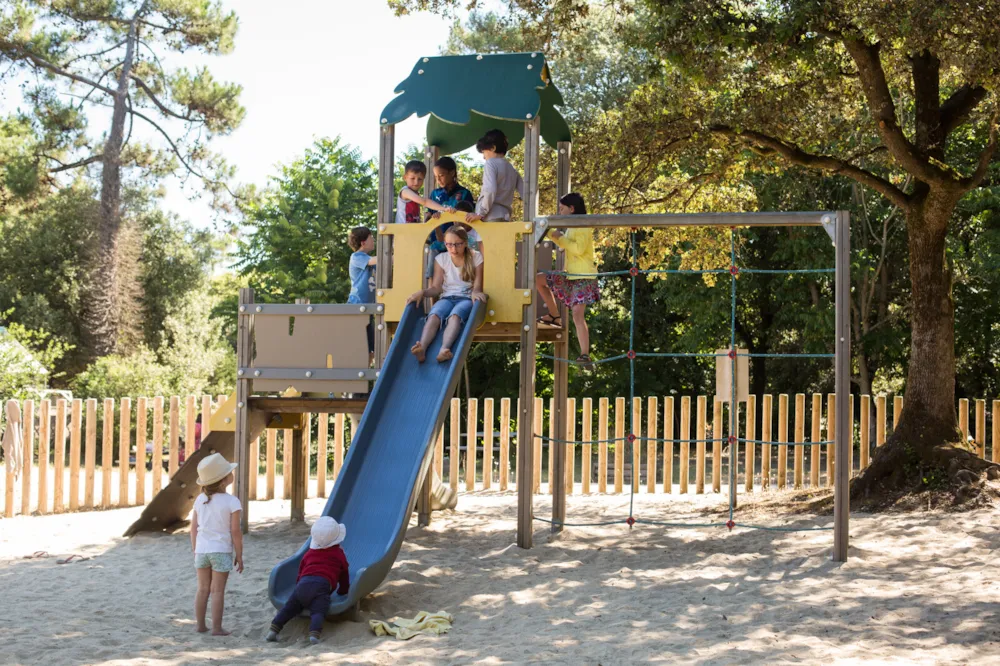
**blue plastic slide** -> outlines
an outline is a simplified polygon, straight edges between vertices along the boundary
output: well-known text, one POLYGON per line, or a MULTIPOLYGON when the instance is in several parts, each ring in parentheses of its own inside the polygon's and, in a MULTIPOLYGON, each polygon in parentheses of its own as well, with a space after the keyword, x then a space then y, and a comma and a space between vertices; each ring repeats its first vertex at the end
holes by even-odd
MULTIPOLYGON (((424 323, 423 313, 411 304, 405 310, 343 466, 323 512, 346 525, 348 535, 342 545, 349 563, 351 584, 348 596, 332 596, 328 616, 337 615, 349 610, 362 598, 375 590, 387 575, 401 546, 419 491, 418 481, 426 474, 433 456, 433 444, 458 384, 474 333, 484 318, 485 306, 477 302, 469 319, 453 349, 454 357, 449 362, 437 363, 436 358, 440 345, 440 334, 427 351, 427 360, 421 365, 410 352, 410 347, 419 339, 424 323)), ((271 572, 268 588, 270 601, 278 608, 282 607, 295 587, 300 559, 308 548, 308 540, 294 555, 278 564, 271 572)))

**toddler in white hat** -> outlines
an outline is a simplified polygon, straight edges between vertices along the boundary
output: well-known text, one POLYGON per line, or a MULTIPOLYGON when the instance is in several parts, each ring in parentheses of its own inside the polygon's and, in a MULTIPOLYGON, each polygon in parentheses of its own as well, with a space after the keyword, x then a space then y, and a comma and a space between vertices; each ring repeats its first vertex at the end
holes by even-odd
POLYGON ((202 493, 195 499, 191 525, 191 542, 194 553, 198 584, 195 605, 198 632, 207 632, 206 615, 208 600, 212 598, 212 635, 230 635, 222 626, 225 590, 229 572, 235 567, 239 573, 243 572, 241 516, 242 507, 239 500, 225 491, 234 480, 233 471, 237 465, 226 460, 221 454, 213 453, 199 462, 197 484, 203 487, 202 493))
POLYGON ((329 516, 322 516, 312 525, 310 548, 301 559, 296 587, 286 603, 273 619, 266 640, 272 642, 277 641, 279 633, 288 621, 297 616, 306 608, 310 614, 310 643, 318 643, 333 591, 337 590, 340 595, 346 595, 349 590, 349 571, 346 556, 340 545, 346 537, 346 527, 329 516))

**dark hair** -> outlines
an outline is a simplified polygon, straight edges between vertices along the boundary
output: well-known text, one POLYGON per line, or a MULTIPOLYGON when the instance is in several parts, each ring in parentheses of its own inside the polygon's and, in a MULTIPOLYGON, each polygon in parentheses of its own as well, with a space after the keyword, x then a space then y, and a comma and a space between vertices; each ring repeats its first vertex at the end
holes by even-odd
POLYGON ((456 211, 470 213, 475 211, 475 207, 473 203, 465 200, 463 200, 456 203, 454 207, 456 211))
POLYGON ((404 174, 412 172, 418 173, 426 176, 427 170, 426 166, 423 161, 415 160, 411 160, 406 163, 404 170, 404 174))
POLYGON ((508 150, 508 140, 504 133, 498 129, 494 129, 489 131, 481 138, 477 141, 476 146, 477 151, 481 153, 485 150, 490 149, 501 155, 505 155, 508 150))
POLYGON ((569 193, 560 198, 559 203, 571 207, 575 214, 579 214, 583 215, 587 214, 586 206, 582 195, 575 193, 569 193))
POLYGON ((440 168, 446 171, 457 173, 457 165, 454 159, 445 155, 436 160, 433 166, 436 168, 440 168))
POLYGON ((366 227, 360 226, 352 229, 349 234, 348 243, 350 248, 355 251, 358 251, 363 243, 365 243, 372 234, 371 230, 366 227))

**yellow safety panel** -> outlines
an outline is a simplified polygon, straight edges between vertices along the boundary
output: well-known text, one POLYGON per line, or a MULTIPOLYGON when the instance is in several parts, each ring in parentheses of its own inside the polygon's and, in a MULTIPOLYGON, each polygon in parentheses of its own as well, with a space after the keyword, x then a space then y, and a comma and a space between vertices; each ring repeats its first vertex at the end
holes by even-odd
POLYGON ((235 413, 237 401, 236 393, 234 390, 226 399, 223 404, 212 413, 209 419, 210 431, 214 432, 218 431, 235 432, 235 413))
MULTIPOLYGON (((509 323, 522 321, 522 306, 531 303, 533 288, 516 289, 516 248, 522 234, 532 232, 532 224, 525 222, 474 222, 470 224, 481 237, 484 247, 484 291, 488 297, 486 322, 509 323)), ((386 321, 400 321, 408 296, 423 288, 425 271, 425 241, 433 230, 445 222, 465 222, 465 213, 444 213, 439 219, 420 224, 393 224, 379 225, 380 233, 393 236, 393 288, 378 290, 377 302, 384 305, 386 321)))

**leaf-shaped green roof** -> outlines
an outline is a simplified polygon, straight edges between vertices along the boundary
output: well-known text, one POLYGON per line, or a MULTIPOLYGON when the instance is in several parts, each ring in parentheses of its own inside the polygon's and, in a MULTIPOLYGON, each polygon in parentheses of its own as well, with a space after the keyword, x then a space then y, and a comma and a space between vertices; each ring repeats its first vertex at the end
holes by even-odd
POLYGON ((539 53, 427 57, 419 59, 410 74, 394 91, 399 95, 387 105, 381 115, 381 125, 397 124, 415 113, 419 118, 430 114, 427 130, 428 143, 439 148, 441 154, 453 154, 472 146, 486 131, 496 128, 504 130, 512 147, 523 138, 525 122, 540 115, 542 139, 554 148, 559 141, 571 141, 569 126, 555 107, 563 104, 562 96, 550 80, 544 56, 539 53))

